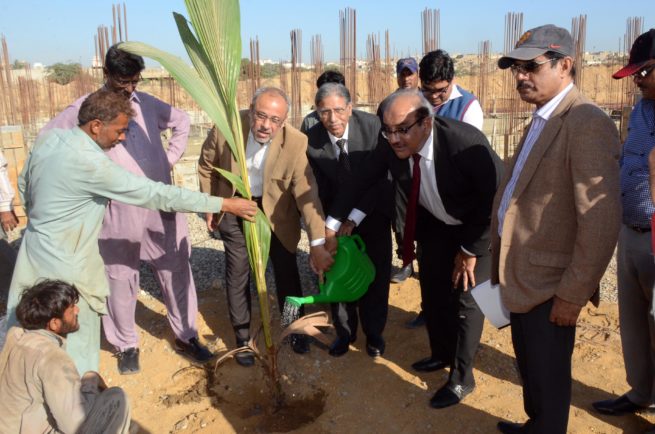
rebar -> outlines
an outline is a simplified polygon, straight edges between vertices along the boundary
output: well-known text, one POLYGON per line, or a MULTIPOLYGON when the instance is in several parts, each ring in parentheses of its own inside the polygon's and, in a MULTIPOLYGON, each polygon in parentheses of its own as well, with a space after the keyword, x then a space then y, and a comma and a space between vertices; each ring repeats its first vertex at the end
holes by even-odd
POLYGON ((422 13, 421 26, 422 24, 423 46, 422 44, 423 52, 423 56, 429 52, 436 50, 440 47, 440 9, 431 9, 425 8, 422 13))
POLYGON ((313 66, 314 76, 314 80, 315 82, 323 72, 324 68, 324 59, 323 46, 320 33, 311 37, 310 46, 310 56, 311 62, 313 66))
POLYGON ((291 40, 291 96, 291 124, 295 127, 299 127, 302 120, 301 87, 301 65, 302 61, 301 57, 302 49, 302 33, 300 29, 291 30, 290 36, 291 40))
POLYGON ((356 10, 351 8, 347 8, 339 12, 340 36, 340 60, 341 68, 346 80, 346 87, 349 89, 353 106, 357 104, 357 70, 356 47, 356 10))

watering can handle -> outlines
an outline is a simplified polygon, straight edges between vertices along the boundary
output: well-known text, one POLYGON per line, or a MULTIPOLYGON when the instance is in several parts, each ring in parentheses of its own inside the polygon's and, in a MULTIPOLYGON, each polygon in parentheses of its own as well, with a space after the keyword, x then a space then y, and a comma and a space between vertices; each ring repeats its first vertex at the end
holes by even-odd
POLYGON ((360 236, 361 235, 355 234, 351 236, 352 240, 357 244, 360 251, 364 253, 366 252, 366 248, 365 244, 361 238, 360 236))

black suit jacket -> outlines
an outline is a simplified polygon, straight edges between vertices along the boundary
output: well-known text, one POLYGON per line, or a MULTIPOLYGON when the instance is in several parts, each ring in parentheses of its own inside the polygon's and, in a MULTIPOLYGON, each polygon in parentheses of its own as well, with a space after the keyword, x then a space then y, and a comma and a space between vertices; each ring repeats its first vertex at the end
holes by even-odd
MULTIPOLYGON (((349 123, 348 142, 347 149, 352 169, 351 173, 341 173, 338 169, 338 162, 335 151, 325 128, 321 123, 316 124, 307 131, 308 141, 307 155, 319 188, 319 196, 326 214, 331 215, 337 211, 335 207, 336 199, 340 192, 352 188, 356 175, 368 161, 369 156, 376 148, 379 141, 380 121, 376 116, 359 110, 353 110, 349 123)), ((352 206, 346 213, 345 218, 353 207, 358 209, 369 216, 377 212, 390 219, 392 214, 393 197, 390 183, 386 174, 377 177, 356 200, 352 202, 352 206)))
MULTIPOLYGON (((462 222, 460 243, 465 249, 477 255, 488 255, 490 246, 489 229, 493 199, 502 174, 503 163, 490 146, 486 138, 480 131, 468 124, 452 119, 436 116, 433 121, 435 174, 439 193, 447 213, 462 222)), ((380 136, 380 143, 370 155, 368 160, 357 173, 352 188, 344 189, 328 214, 335 218, 341 219, 347 216, 352 204, 382 176, 388 171, 408 196, 411 190, 411 176, 408 159, 401 160, 395 154, 386 140, 380 136)))

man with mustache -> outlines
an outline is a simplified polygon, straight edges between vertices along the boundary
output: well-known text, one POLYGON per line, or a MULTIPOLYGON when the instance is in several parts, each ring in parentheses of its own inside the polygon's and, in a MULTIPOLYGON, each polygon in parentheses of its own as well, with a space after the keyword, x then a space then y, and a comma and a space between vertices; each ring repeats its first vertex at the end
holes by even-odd
POLYGON ((521 100, 535 105, 536 109, 495 197, 491 223, 492 283, 500 284, 502 301, 510 312, 512 339, 523 388, 524 407, 529 419, 523 424, 500 421, 497 428, 503 433, 566 434, 571 398, 571 359, 575 338, 576 323, 581 310, 591 298, 597 299, 600 280, 613 253, 618 233, 619 218, 618 163, 619 140, 616 127, 607 115, 578 91, 574 84, 573 39, 567 30, 551 25, 545 25, 526 31, 511 52, 499 59, 498 66, 502 69, 511 68, 521 100))
MULTIPOLYGON (((177 351, 191 360, 202 363, 211 359, 214 355, 199 341, 196 320, 198 311, 196 288, 189 261, 191 251, 186 216, 182 213, 166 212, 138 207, 112 200, 108 206, 99 237, 99 245, 111 291, 107 300, 107 312, 102 321, 106 339, 115 347, 118 372, 124 375, 135 374, 140 371, 139 337, 135 320, 137 297, 139 292, 140 260, 144 260, 150 266, 162 292, 168 321, 175 335, 174 346, 177 351)), ((145 92, 137 91, 144 65, 144 58, 122 50, 115 45, 107 50, 103 71, 106 77, 103 88, 127 97, 135 113, 123 142, 105 152, 111 160, 134 174, 167 184, 172 184, 171 169, 182 156, 186 148, 191 123, 187 114, 145 92), (162 145, 161 133, 170 129, 171 134, 166 149, 162 145)), ((87 96, 83 96, 60 113, 43 128, 42 133, 53 128, 72 128, 76 125, 79 108, 87 96)))
MULTIPOLYGON (((310 242, 310 264, 318 272, 327 271, 333 262, 331 252, 336 251, 336 238, 326 240, 324 215, 315 178, 307 158, 307 136, 286 123, 290 103, 287 96, 282 90, 270 86, 256 90, 249 109, 241 112, 247 171, 243 176, 248 176, 253 198, 271 222, 270 257, 273 267, 280 311, 282 313, 286 296, 303 296, 296 258, 297 245, 300 239, 302 217, 310 242)), ((207 213, 206 217, 207 227, 211 233, 217 228, 225 245, 226 263, 225 271, 229 314, 238 347, 245 346, 250 338, 251 298, 249 289, 250 269, 241 219, 227 214, 207 213)), ((217 167, 239 174, 239 168, 225 138, 214 126, 203 144, 198 166, 201 191, 225 198, 233 197, 236 193, 234 186, 213 168, 217 167)), ((309 352, 309 342, 304 335, 291 335, 291 342, 294 352, 301 354, 309 352)), ((254 365, 254 355, 250 352, 240 352, 234 357, 240 365, 248 367, 254 365)))
POLYGON ((107 206, 110 201, 170 212, 229 212, 252 220, 256 210, 255 202, 232 198, 221 199, 158 182, 131 173, 110 160, 104 151, 113 148, 125 139, 130 118, 134 115, 130 103, 122 94, 102 89, 89 95, 81 105, 78 115, 78 127, 66 130, 55 129, 39 137, 31 149, 18 182, 19 191, 27 212, 28 222, 21 244, 7 302, 8 327, 16 324, 16 307, 22 290, 42 278, 65 279, 76 286, 80 294, 79 307, 80 330, 68 336, 66 349, 81 373, 98 370, 99 359, 101 315, 107 314, 107 297, 110 291, 98 242, 107 206))
POLYGON ((622 347, 629 391, 618 398, 595 402, 593 406, 599 413, 614 415, 633 413, 653 406, 655 394, 655 351, 653 345, 655 341, 655 324, 653 316, 653 306, 655 287, 655 270, 651 240, 651 223, 655 210, 655 206, 651 197, 655 174, 648 166, 648 157, 655 161, 655 29, 651 29, 636 39, 631 49, 628 64, 613 75, 616 80, 630 76, 641 92, 642 98, 635 106, 630 117, 627 136, 621 156, 621 195, 623 215, 618 244, 617 260, 619 316, 622 347))

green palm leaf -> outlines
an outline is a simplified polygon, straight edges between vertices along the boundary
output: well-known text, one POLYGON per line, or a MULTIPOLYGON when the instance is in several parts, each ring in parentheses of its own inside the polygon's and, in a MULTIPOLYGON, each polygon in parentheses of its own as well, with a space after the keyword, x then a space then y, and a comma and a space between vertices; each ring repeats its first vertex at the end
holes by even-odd
MULTIPOLYGON (((185 0, 190 20, 175 12, 174 17, 179 33, 193 66, 189 67, 182 59, 146 44, 138 42, 127 42, 120 45, 121 49, 154 59, 164 66, 175 79, 207 114, 227 141, 234 156, 241 174, 247 174, 244 142, 237 100, 237 89, 241 60, 240 10, 238 0, 185 0)), ((250 263, 255 275, 265 340, 272 358, 276 355, 270 329, 270 316, 265 277, 265 269, 268 258, 270 243, 270 223, 260 209, 255 218, 255 223, 244 222, 244 230, 250 263)), ((230 181, 241 196, 251 198, 248 178, 217 168, 220 174, 230 181)), ((272 379, 277 382, 276 361, 271 359, 272 379)))

